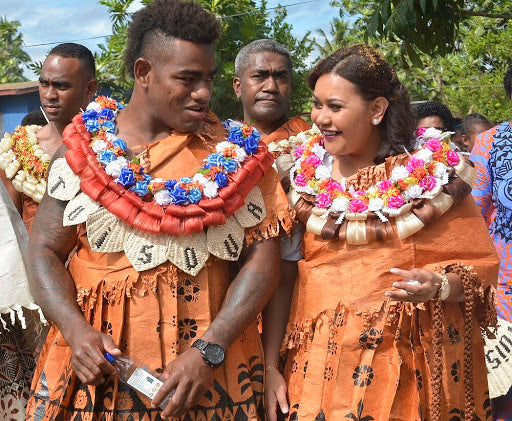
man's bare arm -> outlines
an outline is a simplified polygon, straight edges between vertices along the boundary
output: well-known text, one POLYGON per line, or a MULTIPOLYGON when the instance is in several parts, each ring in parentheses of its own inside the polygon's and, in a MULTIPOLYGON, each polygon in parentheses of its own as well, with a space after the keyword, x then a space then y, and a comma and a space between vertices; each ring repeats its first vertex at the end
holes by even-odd
POLYGON ((254 243, 249 250, 247 257, 237 276, 231 284, 228 290, 221 310, 203 337, 204 340, 214 342, 226 348, 235 340, 250 323, 254 321, 269 300, 278 285, 280 276, 280 243, 278 238, 273 238, 265 241, 254 243))
MULTIPOLYGON (((102 382, 105 375, 113 373, 114 369, 103 357, 103 351, 119 353, 111 338, 93 329, 83 315, 77 303, 76 289, 73 279, 64 264, 76 243, 77 231, 75 226, 66 227, 62 225, 64 211, 66 203, 45 195, 36 213, 29 244, 27 258, 28 266, 27 270, 32 294, 48 320, 52 321, 58 327, 67 343, 72 349, 72 367, 83 382, 90 384, 98 384, 102 382)), ((55 159, 64 155, 66 148, 62 148, 54 155, 55 159)))
MULTIPOLYGON (((221 309, 209 328, 201 338, 206 341, 216 343, 227 349, 240 335, 245 328, 254 321, 272 295, 279 281, 280 271, 280 244, 279 239, 276 238, 253 244, 248 251, 247 256, 241 269, 229 287, 221 309)), ((152 404, 159 405, 165 396, 174 389, 175 393, 162 413, 163 417, 178 416, 188 409, 195 405, 213 381, 213 368, 206 366, 199 351, 195 348, 191 348, 183 353, 166 368, 164 375, 167 379, 154 399, 152 404)))
MULTIPOLYGON (((27 267, 31 291, 36 301, 43 311, 48 319, 55 323, 64 335, 71 324, 70 321, 83 316, 76 301, 76 291, 74 283, 64 264, 76 243, 77 236, 76 227, 66 227, 62 225, 64 211, 66 203, 50 197, 46 193, 35 215, 28 251, 27 267)), ((55 159, 64 155, 66 149, 62 148, 55 155, 55 159)))

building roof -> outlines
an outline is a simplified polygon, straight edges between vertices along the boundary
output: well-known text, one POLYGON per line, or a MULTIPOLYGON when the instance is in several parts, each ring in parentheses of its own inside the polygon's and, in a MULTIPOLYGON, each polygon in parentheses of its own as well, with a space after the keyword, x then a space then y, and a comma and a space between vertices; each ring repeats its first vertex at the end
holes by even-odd
POLYGON ((38 87, 39 83, 38 81, 29 81, 25 82, 8 83, 0 84, 0 96, 15 95, 19 95, 38 91, 38 87))

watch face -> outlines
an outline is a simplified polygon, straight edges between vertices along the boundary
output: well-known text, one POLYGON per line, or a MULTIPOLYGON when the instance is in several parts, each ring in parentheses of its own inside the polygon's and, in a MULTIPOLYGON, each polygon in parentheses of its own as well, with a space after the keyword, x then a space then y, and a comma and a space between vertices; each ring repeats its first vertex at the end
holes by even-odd
POLYGON ((225 354, 223 349, 220 345, 210 343, 207 347, 205 356, 208 361, 212 364, 217 366, 223 363, 225 358, 225 354))

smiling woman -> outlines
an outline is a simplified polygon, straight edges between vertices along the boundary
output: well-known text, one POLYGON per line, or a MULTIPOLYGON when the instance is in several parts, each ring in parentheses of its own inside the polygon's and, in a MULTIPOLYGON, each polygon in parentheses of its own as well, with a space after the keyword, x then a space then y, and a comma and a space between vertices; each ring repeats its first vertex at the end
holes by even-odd
MULTIPOLYGON (((310 116, 320 130, 305 132, 290 140, 294 164, 290 172, 291 191, 288 196, 306 230, 302 247, 304 258, 298 265, 298 275, 283 347, 286 352, 285 377, 288 389, 290 419, 339 420, 349 418, 384 420, 444 420, 463 411, 467 419, 487 419, 490 412, 482 336, 479 329, 497 325, 493 296, 498 264, 486 227, 470 195, 474 167, 449 147, 449 134, 432 129, 413 134, 414 124, 406 91, 397 78, 395 71, 376 50, 363 44, 339 50, 318 63, 307 81, 314 90, 314 105, 310 116), (442 334, 447 331, 460 333, 464 341, 448 341, 442 334)), ((283 378, 275 367, 267 373, 267 409, 271 421, 275 419, 276 401, 282 409, 288 408, 283 378)), ((266 355, 267 359, 277 361, 276 355, 266 355)))

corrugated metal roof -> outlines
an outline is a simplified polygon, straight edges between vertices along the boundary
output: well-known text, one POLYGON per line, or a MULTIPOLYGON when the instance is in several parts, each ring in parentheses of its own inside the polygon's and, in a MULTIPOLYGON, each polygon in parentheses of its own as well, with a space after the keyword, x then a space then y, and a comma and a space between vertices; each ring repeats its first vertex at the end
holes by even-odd
POLYGON ((39 81, 28 81, 24 82, 8 83, 0 84, 0 96, 9 95, 17 95, 34 92, 38 90, 39 81))

